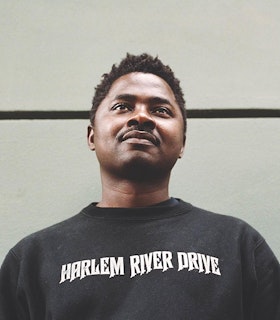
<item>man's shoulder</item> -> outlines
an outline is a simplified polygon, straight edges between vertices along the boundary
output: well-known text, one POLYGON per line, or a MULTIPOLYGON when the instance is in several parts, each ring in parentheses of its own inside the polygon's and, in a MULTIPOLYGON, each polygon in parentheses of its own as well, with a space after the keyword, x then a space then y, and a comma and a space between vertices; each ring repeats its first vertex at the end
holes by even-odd
POLYGON ((28 235, 23 238, 17 243, 15 245, 11 250, 13 254, 19 257, 27 252, 31 252, 34 248, 36 250, 44 247, 49 246, 53 243, 54 244, 64 240, 65 241, 72 236, 83 222, 84 214, 83 216, 82 211, 66 219, 53 224, 49 226, 34 232, 28 235))
POLYGON ((210 230, 214 233, 215 232, 219 232, 224 235, 224 237, 230 236, 236 238, 242 237, 245 242, 247 237, 255 242, 260 242, 264 240, 258 231, 249 223, 241 218, 228 214, 224 214, 217 212, 205 209, 192 205, 191 213, 193 218, 194 227, 198 228, 198 229, 202 228, 206 230, 210 230))

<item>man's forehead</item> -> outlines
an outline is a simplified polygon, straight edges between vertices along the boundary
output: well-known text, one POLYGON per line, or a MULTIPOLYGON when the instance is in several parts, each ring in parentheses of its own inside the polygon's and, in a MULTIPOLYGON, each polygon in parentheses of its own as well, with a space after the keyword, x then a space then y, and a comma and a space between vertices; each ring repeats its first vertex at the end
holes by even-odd
POLYGON ((166 81, 158 76, 150 73, 134 72, 122 76, 114 81, 107 95, 108 98, 113 99, 118 96, 125 95, 129 96, 133 96, 139 94, 150 96, 158 96, 163 98, 167 96, 169 97, 169 99, 175 100, 174 94, 172 90, 166 81))

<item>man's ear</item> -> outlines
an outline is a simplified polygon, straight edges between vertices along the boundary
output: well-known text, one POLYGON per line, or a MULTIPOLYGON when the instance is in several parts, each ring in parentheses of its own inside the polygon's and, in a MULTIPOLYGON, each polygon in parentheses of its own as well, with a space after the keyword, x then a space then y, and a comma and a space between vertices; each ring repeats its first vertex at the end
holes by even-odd
POLYGON ((182 158, 185 148, 186 144, 186 136, 184 136, 183 144, 180 151, 179 156, 178 158, 182 158))
POLYGON ((180 149, 179 157, 177 158, 181 159, 183 155, 185 147, 186 146, 182 146, 181 151, 180 149))
POLYGON ((94 137, 94 130, 92 125, 89 125, 87 131, 87 137, 88 145, 90 149, 90 150, 94 151, 95 150, 94 137))

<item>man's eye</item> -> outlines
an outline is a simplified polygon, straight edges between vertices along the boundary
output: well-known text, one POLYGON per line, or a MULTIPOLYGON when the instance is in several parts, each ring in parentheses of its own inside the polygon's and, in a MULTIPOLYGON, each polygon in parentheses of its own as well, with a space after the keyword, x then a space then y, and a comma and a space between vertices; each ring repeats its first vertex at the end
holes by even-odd
POLYGON ((156 107, 153 111, 153 113, 161 115, 166 115, 171 116, 172 114, 172 113, 168 108, 164 107, 156 107))
POLYGON ((123 103, 119 103, 115 104, 112 108, 112 110, 116 110, 123 111, 130 110, 128 111, 132 110, 132 108, 129 104, 123 103))

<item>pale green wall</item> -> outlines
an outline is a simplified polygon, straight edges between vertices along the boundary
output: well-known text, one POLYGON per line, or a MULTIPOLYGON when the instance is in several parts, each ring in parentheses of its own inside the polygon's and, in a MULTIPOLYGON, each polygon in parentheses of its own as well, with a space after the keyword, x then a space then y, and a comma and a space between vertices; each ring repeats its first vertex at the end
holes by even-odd
MULTIPOLYGON (((114 62, 119 62, 126 52, 158 54, 162 60, 170 65, 181 80, 186 96, 187 104, 189 109, 234 108, 279 108, 280 57, 280 4, 279 0, 261 1, 209 1, 205 0, 177 1, 73 1, 19 1, 11 0, 0 3, 1 70, 0 79, 0 110, 89 110, 94 86, 114 62)), ((0 263, 11 246, 30 232, 43 228, 77 213, 82 207, 99 198, 100 186, 97 161, 86 145, 86 120, 0 121, 0 198, 0 263)), ((280 259, 279 213, 280 205, 278 199, 280 180, 280 118, 274 119, 189 119, 187 147, 184 158, 177 164, 171 183, 171 193, 204 208, 239 217, 247 221, 262 233, 280 259)))

